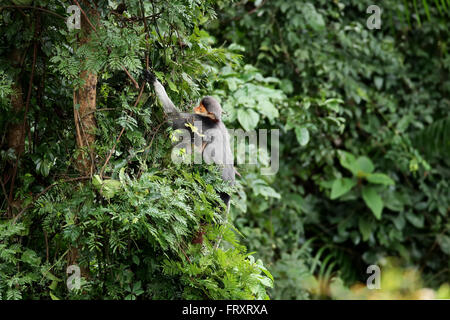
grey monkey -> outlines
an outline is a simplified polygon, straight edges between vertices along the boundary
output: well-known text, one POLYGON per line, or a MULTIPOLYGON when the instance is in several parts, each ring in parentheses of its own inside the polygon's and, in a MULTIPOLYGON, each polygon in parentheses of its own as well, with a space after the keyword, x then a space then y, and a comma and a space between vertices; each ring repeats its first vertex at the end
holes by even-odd
MULTIPOLYGON (((146 81, 153 86, 157 96, 162 104, 165 113, 168 117, 173 129, 181 129, 190 131, 192 143, 196 134, 186 124, 200 123, 201 133, 205 138, 202 141, 201 150, 203 159, 207 163, 214 163, 222 167, 222 179, 234 185, 236 171, 234 167, 234 160, 230 145, 230 137, 227 129, 225 125, 222 121, 222 110, 221 106, 217 100, 211 96, 207 96, 202 99, 199 105, 193 109, 193 113, 183 113, 178 110, 167 94, 163 86, 152 72, 146 70, 144 74, 146 81)), ((220 192, 219 195, 229 210, 230 195, 226 193, 220 192)))

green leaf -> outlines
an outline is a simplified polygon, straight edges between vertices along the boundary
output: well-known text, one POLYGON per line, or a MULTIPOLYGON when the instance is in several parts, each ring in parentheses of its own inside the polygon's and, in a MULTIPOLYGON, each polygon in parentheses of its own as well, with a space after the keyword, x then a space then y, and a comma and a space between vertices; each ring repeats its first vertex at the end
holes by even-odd
MULTIPOLYGON (((261 195, 266 199, 270 197, 280 199, 281 197, 281 195, 268 185, 260 183, 255 183, 253 186, 254 194, 257 195, 261 195)), ((261 180, 256 180, 259 181, 261 180)))
POLYGON ((61 300, 51 292, 49 292, 50 296, 52 300, 61 300))
POLYGON ((93 185, 96 189, 100 189, 101 186, 103 182, 99 175, 94 175, 92 179, 92 183, 93 185))
POLYGON ((255 128, 257 125, 259 121, 259 114, 253 110, 248 108, 246 109, 239 109, 238 112, 238 120, 241 125, 244 129, 245 131, 249 131, 255 128))
POLYGON ((330 110, 335 112, 339 112, 340 106, 343 102, 343 100, 334 98, 330 98, 332 99, 327 99, 323 104, 326 108, 330 110))
POLYGON ((268 100, 263 100, 265 101, 261 101, 258 105, 258 111, 265 116, 271 120, 273 120, 279 116, 279 113, 275 106, 268 100))
POLYGON ((402 214, 397 216, 398 217, 392 218, 392 220, 396 228, 401 231, 404 227, 406 223, 405 219, 402 214))
POLYGON ((358 175, 361 175, 362 172, 364 175, 372 173, 374 169, 374 166, 372 162, 368 157, 364 156, 357 157, 356 164, 358 172, 358 175))
POLYGON ((259 258, 256 262, 256 264, 261 271, 263 271, 264 274, 272 280, 273 283, 274 279, 272 275, 268 270, 263 264, 262 260, 260 259, 259 258))
POLYGON ((258 277, 261 284, 267 287, 273 287, 273 283, 271 279, 267 277, 263 276, 260 276, 258 277))
POLYGON ((375 184, 392 185, 396 184, 395 183, 390 177, 384 174, 380 173, 374 173, 366 176, 367 181, 368 181, 375 184))
POLYGON ((235 91, 237 88, 237 79, 233 77, 231 77, 224 80, 227 82, 228 87, 230 91, 235 91))
POLYGON ((331 194, 330 198, 332 199, 336 199, 350 191, 357 183, 357 181, 353 179, 347 178, 345 178, 335 179, 332 185, 331 194))
POLYGON ((121 185, 122 186, 120 181, 112 179, 108 179, 110 180, 104 180, 101 188, 100 192, 104 198, 109 199, 115 196, 117 192, 121 189, 121 185))
POLYGON ((52 281, 50 285, 48 287, 50 290, 55 291, 56 291, 58 285, 58 281, 52 281))
POLYGON ((288 79, 282 79, 281 82, 280 86, 281 90, 287 94, 289 94, 293 93, 294 90, 292 82, 288 79))
POLYGON ((167 80, 169 87, 171 90, 178 93, 179 92, 176 86, 171 80, 167 80))
POLYGON ((137 265, 141 264, 140 263, 140 260, 138 256, 137 255, 133 255, 132 257, 132 261, 137 265))
POLYGON ((136 293, 137 291, 141 289, 141 281, 137 281, 139 282, 134 283, 133 287, 132 292, 136 293))
POLYGON ((381 89, 383 85, 384 79, 380 77, 375 77, 374 79, 375 87, 379 90, 381 89))
POLYGON ((357 93, 359 98, 359 102, 356 102, 359 104, 361 100, 361 99, 367 101, 369 100, 368 94, 367 94, 366 90, 365 90, 362 88, 358 87, 356 90, 357 93))
POLYGON ((308 144, 310 137, 308 129, 304 127, 296 127, 295 130, 296 136, 298 141, 301 146, 304 146, 308 144))
POLYGON ((437 237, 437 241, 441 249, 445 254, 450 255, 450 237, 445 235, 438 235, 437 237))
POLYGON ((375 225, 371 223, 369 219, 362 217, 360 217, 358 223, 359 229, 363 238, 363 241, 367 241, 370 237, 372 233, 372 227, 375 225))
POLYGON ((23 262, 27 263, 33 266, 36 266, 40 264, 41 258, 32 250, 28 249, 23 253, 21 258, 23 262))
POLYGON ((342 150, 338 150, 338 155, 340 163, 342 166, 350 171, 356 176, 357 172, 356 167, 356 160, 353 154, 350 153, 342 150))
POLYGON ((317 12, 315 6, 311 3, 307 3, 302 6, 302 11, 306 21, 307 21, 309 25, 313 30, 318 31, 323 30, 325 27, 325 22, 321 14, 317 12))
POLYGON ((405 115, 399 120, 396 127, 397 131, 402 132, 406 131, 409 125, 413 119, 414 118, 410 115, 405 115))
POLYGON ((424 216, 419 214, 414 214, 414 213, 410 211, 405 214, 407 220, 414 226, 418 228, 423 228, 424 226, 424 216))
POLYGON ((375 190, 375 189, 369 186, 364 186, 362 190, 362 195, 363 199, 368 207, 370 208, 374 215, 380 221, 383 208, 383 200, 375 190))
POLYGON ((58 282, 62 281, 61 279, 55 276, 47 270, 43 270, 42 272, 43 276, 53 281, 57 281, 58 282))

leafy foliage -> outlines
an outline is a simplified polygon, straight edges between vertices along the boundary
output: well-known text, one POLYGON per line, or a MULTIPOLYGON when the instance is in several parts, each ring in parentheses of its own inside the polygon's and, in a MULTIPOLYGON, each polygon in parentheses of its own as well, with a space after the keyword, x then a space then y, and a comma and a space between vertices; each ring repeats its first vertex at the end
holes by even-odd
MULTIPOLYGON (((249 0, 239 1, 97 1, 97 8, 85 8, 94 26, 86 38, 86 28, 69 31, 65 23, 66 7, 59 1, 33 0, 30 8, 5 7, 0 9, 0 167, 1 171, 0 226, 0 299, 248 299, 373 298, 368 292, 355 290, 352 284, 365 282, 367 265, 384 262, 386 257, 397 257, 399 267, 421 269, 423 283, 415 275, 406 297, 418 297, 422 286, 434 288, 434 297, 447 297, 450 262, 449 218, 450 198, 448 159, 450 71, 449 32, 450 1, 385 1, 382 5, 382 29, 373 31, 366 28, 368 1, 249 0), (140 73, 147 67, 153 70, 182 111, 191 109, 201 95, 215 95, 224 107, 226 127, 246 130, 280 129, 279 170, 275 176, 262 175, 260 169, 268 166, 269 153, 249 143, 237 158, 259 153, 253 164, 239 167, 240 178, 234 188, 223 183, 216 167, 201 165, 174 165, 170 159, 172 132, 152 92, 142 81, 140 73), (76 146, 74 114, 81 106, 74 104, 74 91, 85 84, 80 74, 86 70, 97 76, 95 121, 92 151, 76 146), (68 290, 66 269, 73 262, 81 267, 81 289, 68 290), (231 213, 227 217, 218 192, 233 192, 231 213), (92 168, 88 177, 81 176, 75 165, 84 155, 92 168), (13 137, 16 128, 24 128, 23 152, 17 152, 13 137), (23 108, 11 108, 13 94, 22 94, 23 108), (203 234, 203 245, 192 243, 203 234)), ((382 298, 402 297, 395 282, 382 298)), ((387 275, 392 280, 404 273, 394 270, 387 275)))
MULTIPOLYGON (((86 41, 80 42, 85 29, 68 31, 63 20, 54 19, 55 15, 66 15, 64 6, 59 1, 35 1, 34 5, 45 7, 45 11, 24 10, 28 20, 14 20, 18 12, 14 6, 0 12, 2 38, 0 80, 2 110, 9 112, 13 76, 19 71, 3 63, 11 50, 23 50, 35 41, 39 49, 35 57, 24 54, 24 73, 34 71, 33 82, 39 85, 33 95, 26 118, 32 125, 33 134, 28 137, 24 154, 18 159, 12 149, 2 150, 1 167, 9 170, 16 159, 20 165, 13 199, 19 202, 16 211, 5 196, 1 209, 5 217, 0 225, 0 299, 269 299, 265 289, 273 286, 273 278, 260 259, 256 260, 239 241, 238 232, 228 218, 218 192, 235 192, 234 188, 222 181, 218 168, 204 165, 177 165, 170 162, 171 132, 153 95, 147 90, 140 94, 132 87, 131 77, 140 83, 140 75, 146 64, 147 56, 161 81, 167 84, 168 92, 183 109, 201 94, 217 69, 222 68, 225 62, 231 68, 242 68, 237 54, 233 50, 214 47, 214 40, 201 26, 215 15, 210 2, 174 1, 169 3, 157 2, 125 1, 126 10, 121 14, 117 13, 119 3, 112 1, 99 3, 98 18, 90 16, 95 27, 86 41), (79 74, 85 70, 97 75, 97 101, 95 136, 91 159, 96 171, 89 177, 79 177, 73 162, 86 150, 76 148, 73 136, 75 129, 71 115, 80 105, 72 105, 74 90, 84 85, 79 74), (72 264, 79 266, 81 271, 80 287, 69 291, 67 283, 71 278, 66 268, 72 264), (31 19, 39 20, 41 25, 27 24, 31 19), (204 243, 198 244, 197 238, 204 234, 204 243), (36 33, 46 34, 42 38, 32 37, 36 33), (142 19, 144 12, 148 17, 145 23, 142 19), (13 217, 6 218, 11 209, 13 217)), ((259 79, 248 78, 247 84, 259 90, 266 88, 259 79)), ((1 129, 7 131, 9 122, 2 118, 1 129)), ((248 71, 257 74, 256 68, 248 71)))
MULTIPOLYGON (((427 285, 437 287, 448 280, 449 261, 444 240, 439 244, 442 235, 448 236, 448 212, 450 197, 448 190, 447 121, 449 102, 448 3, 444 1, 386 1, 379 5, 382 10, 382 26, 380 30, 366 29, 368 1, 243 1, 221 9, 221 20, 209 27, 220 41, 245 47, 245 61, 260 69, 264 77, 276 77, 287 98, 275 124, 281 131, 280 170, 271 185, 282 198, 265 201, 251 193, 247 193, 246 213, 236 213, 236 224, 247 237, 245 241, 251 249, 259 252, 277 279, 286 264, 293 264, 292 259, 308 239, 315 239, 308 254, 298 255, 297 266, 309 265, 323 248, 329 248, 317 261, 323 264, 323 272, 333 278, 341 277, 347 285, 358 279, 365 283, 365 266, 376 263, 386 256, 401 257, 404 266, 420 267, 427 285)), ((308 285, 296 286, 302 274, 304 280, 309 279, 312 271, 318 279, 322 269, 300 268, 292 270, 271 293, 278 298, 304 298, 308 285)))

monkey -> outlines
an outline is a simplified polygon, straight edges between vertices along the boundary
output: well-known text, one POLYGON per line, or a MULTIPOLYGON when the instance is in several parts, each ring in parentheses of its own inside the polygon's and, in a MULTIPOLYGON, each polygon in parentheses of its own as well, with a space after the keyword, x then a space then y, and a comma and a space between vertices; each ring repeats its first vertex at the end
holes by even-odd
MULTIPOLYGON (((235 185, 235 175, 237 172, 234 167, 234 160, 230 144, 230 137, 227 129, 222 120, 222 108, 219 102, 214 98, 210 96, 203 97, 198 106, 193 109, 193 113, 183 113, 178 110, 167 94, 163 86, 152 72, 145 70, 144 73, 145 80, 154 88, 155 92, 163 107, 164 112, 168 117, 172 127, 174 130, 179 129, 189 130, 194 146, 200 149, 204 161, 208 164, 214 163, 222 167, 222 179, 231 185, 235 185), (193 131, 192 124, 201 124, 194 127, 196 128, 200 127, 200 132, 193 131), (199 135, 203 139, 197 139, 199 135)), ((227 213, 230 208, 230 201, 231 197, 228 193, 221 192, 218 194, 227 207, 227 213)))

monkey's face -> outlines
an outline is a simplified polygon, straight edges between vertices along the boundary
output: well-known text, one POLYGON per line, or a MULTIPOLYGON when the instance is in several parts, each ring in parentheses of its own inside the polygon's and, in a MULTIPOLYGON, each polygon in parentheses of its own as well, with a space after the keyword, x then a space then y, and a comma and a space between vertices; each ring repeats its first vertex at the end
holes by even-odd
POLYGON ((194 113, 198 114, 205 117, 208 117, 216 121, 220 121, 221 120, 221 116, 222 110, 220 104, 213 98, 208 96, 208 97, 203 98, 201 102, 200 101, 200 105, 194 108, 194 113))
POLYGON ((201 101, 200 105, 194 108, 194 112, 197 114, 204 116, 208 116, 208 112, 202 102, 201 101))

